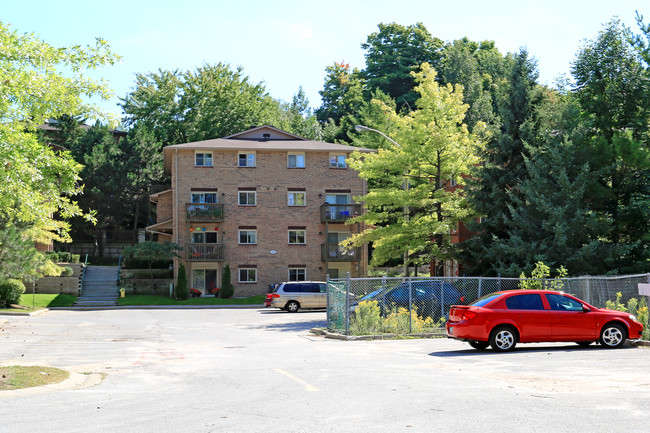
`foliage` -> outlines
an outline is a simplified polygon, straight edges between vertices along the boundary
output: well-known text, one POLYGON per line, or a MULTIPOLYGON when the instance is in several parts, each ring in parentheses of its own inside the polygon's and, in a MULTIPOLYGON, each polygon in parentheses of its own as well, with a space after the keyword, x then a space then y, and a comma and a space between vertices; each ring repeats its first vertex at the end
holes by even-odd
POLYGON ((221 298, 231 298, 234 294, 234 287, 231 280, 231 272, 230 268, 227 263, 222 274, 221 289, 220 287, 219 296, 221 298))
POLYGON ((415 87, 417 83, 414 73, 423 63, 427 63, 434 68, 438 67, 441 58, 441 54, 444 44, 440 39, 432 37, 423 24, 419 23, 405 27, 395 23, 386 24, 379 23, 379 31, 369 35, 366 42, 360 46, 365 50, 366 68, 362 71, 362 75, 367 81, 367 86, 370 91, 380 90, 395 100, 398 112, 415 110, 415 102, 419 97, 415 87))
POLYGON ((444 261, 454 256, 449 233, 458 223, 472 214, 460 190, 447 188, 449 180, 453 178, 460 180, 462 174, 469 172, 471 166, 478 163, 482 139, 476 134, 470 134, 463 122, 467 108, 462 102, 461 88, 437 85, 435 72, 428 64, 423 64, 421 70, 412 76, 418 85, 415 89, 421 96, 417 103, 417 110, 401 115, 379 101, 375 102, 387 113, 389 121, 396 126, 391 136, 397 143, 379 149, 377 153, 365 154, 353 153, 349 165, 373 186, 367 195, 357 198, 365 204, 367 212, 351 220, 350 223, 363 222, 367 227, 364 231, 349 238, 344 244, 348 246, 372 242, 374 247, 372 263, 377 265, 408 252, 412 263, 419 264, 433 260, 444 261))
POLYGON ((66 266, 64 266, 61 274, 62 277, 71 277, 74 273, 74 272, 73 268, 66 266))
POLYGON ((177 277, 177 281, 174 290, 174 295, 176 299, 183 300, 190 298, 187 277, 185 266, 183 263, 180 263, 177 277))
MULTIPOLYGON (((54 47, 40 40, 33 34, 19 34, 9 26, 0 22, 0 44, 2 51, 0 58, 0 175, 0 220, 5 231, 15 228, 23 231, 24 236, 33 242, 69 241, 68 225, 60 219, 83 214, 77 203, 69 198, 79 192, 79 166, 67 152, 56 150, 38 141, 35 129, 49 117, 72 116, 83 114, 100 114, 96 108, 84 102, 84 98, 96 96, 107 98, 109 93, 105 83, 89 79, 84 73, 84 69, 95 69, 106 64, 112 64, 119 58, 111 53, 105 41, 97 39, 95 46, 54 47)), ((12 253, 19 253, 19 244, 13 243, 12 253)), ((41 272, 32 266, 30 273, 37 274, 41 272)), ((12 273, 17 278, 25 274, 12 273)), ((4 258, 0 267, 5 268, 4 258)))
POLYGON ((25 287, 22 281, 14 279, 7 279, 0 281, 0 307, 4 307, 9 308, 13 304, 18 304, 21 296, 25 292, 25 287))
POLYGON ((642 338, 645 340, 650 340, 650 317, 648 307, 647 298, 643 296, 640 299, 632 298, 628 300, 627 307, 621 300, 622 296, 622 292, 617 292, 615 300, 607 300, 605 303, 605 308, 629 313, 636 316, 638 320, 643 326, 643 331, 642 338))
POLYGON ((193 71, 170 71, 160 70, 155 73, 137 74, 134 90, 122 99, 121 106, 125 115, 124 121, 127 126, 143 127, 154 134, 155 140, 163 146, 223 137, 248 129, 253 125, 269 124, 287 128, 288 132, 307 135, 311 138, 318 138, 320 128, 307 116, 304 93, 300 90, 290 105, 283 104, 269 96, 263 84, 252 84, 240 66, 235 69, 224 63, 213 65, 204 65, 193 71))
POLYGON ((402 307, 394 308, 386 312, 385 317, 382 317, 377 301, 363 301, 359 303, 350 323, 350 333, 353 335, 363 335, 387 333, 393 334, 398 333, 404 334, 411 332, 416 333, 429 332, 437 330, 444 324, 444 317, 439 323, 435 323, 431 317, 423 318, 417 314, 417 307, 413 304, 410 314, 407 308, 402 307))
POLYGON ((150 271, 151 279, 152 281, 154 279, 153 272, 153 263, 163 260, 169 261, 178 256, 177 252, 182 248, 178 245, 171 242, 167 242, 161 243, 149 241, 145 241, 128 247, 123 250, 123 254, 127 259, 131 257, 135 259, 143 261, 147 263, 150 271))
POLYGON ((15 224, 4 223, 0 217, 0 280, 11 278, 19 278, 25 281, 34 281, 44 275, 48 275, 55 276, 60 274, 61 268, 57 266, 43 254, 36 250, 32 236, 32 226, 22 223, 15 224))
MULTIPOLYGON (((605 303, 605 308, 613 310, 616 310, 624 312, 628 312, 628 310, 624 303, 621 302, 622 294, 621 292, 617 292, 616 297, 614 301, 608 299, 605 303)), ((636 300, 635 298, 635 302, 636 304, 636 300)))
POLYGON ((535 290, 549 290, 560 291, 564 289, 564 280, 567 276, 568 272, 564 266, 560 266, 554 279, 548 279, 551 275, 551 268, 542 262, 541 261, 536 263, 531 275, 530 280, 523 271, 519 277, 521 281, 519 284, 520 289, 535 290))

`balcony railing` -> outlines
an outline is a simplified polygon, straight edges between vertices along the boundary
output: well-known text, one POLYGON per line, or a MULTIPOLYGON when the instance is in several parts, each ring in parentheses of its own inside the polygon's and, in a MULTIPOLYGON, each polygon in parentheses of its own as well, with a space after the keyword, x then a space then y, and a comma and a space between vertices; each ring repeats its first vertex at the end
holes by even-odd
POLYGON ((321 261, 326 262, 355 262, 360 260, 361 251, 359 247, 355 247, 351 249, 346 249, 337 244, 321 244, 321 261))
POLYGON ((350 218, 359 215, 361 212, 361 204, 326 204, 321 205, 321 222, 344 222, 350 218))
POLYGON ((189 244, 187 247, 187 260, 192 261, 224 261, 224 244, 189 244))
POLYGON ((218 222, 223 221, 223 204, 213 203, 186 203, 186 220, 196 222, 218 222))

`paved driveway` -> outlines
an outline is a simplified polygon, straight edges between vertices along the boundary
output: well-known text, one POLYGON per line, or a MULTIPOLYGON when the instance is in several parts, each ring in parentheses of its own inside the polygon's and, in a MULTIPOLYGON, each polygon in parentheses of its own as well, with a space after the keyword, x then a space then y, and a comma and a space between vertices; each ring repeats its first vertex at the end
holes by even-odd
POLYGON ((89 380, 64 390, 0 392, 0 431, 5 432, 337 432, 606 432, 650 432, 650 349, 631 347, 611 351, 595 347, 584 349, 572 344, 519 345, 515 352, 503 354, 470 350, 466 344, 446 339, 344 342, 310 335, 307 329, 324 324, 325 312, 301 312, 293 314, 267 309, 163 309, 159 310, 54 311, 35 317, 8 318, 9 324, 0 326, 0 365, 26 364, 49 365, 70 370, 89 380), (91 373, 102 373, 103 381, 93 385, 91 373))

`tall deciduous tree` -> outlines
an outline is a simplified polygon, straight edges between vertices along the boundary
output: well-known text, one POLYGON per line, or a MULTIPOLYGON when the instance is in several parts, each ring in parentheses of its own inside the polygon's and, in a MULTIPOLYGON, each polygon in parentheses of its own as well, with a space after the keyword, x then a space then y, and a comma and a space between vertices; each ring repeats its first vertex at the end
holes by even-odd
POLYGON ((361 45, 365 51, 366 67, 361 74, 367 81, 369 91, 380 90, 387 94, 397 102, 398 111, 415 109, 415 101, 419 98, 415 89, 416 83, 411 73, 419 68, 422 63, 429 63, 433 68, 438 68, 444 44, 441 40, 432 36, 422 23, 405 27, 395 23, 386 24, 380 23, 378 32, 368 35, 367 42, 361 45))
POLYGON ((70 197, 80 192, 79 175, 80 167, 67 152, 54 151, 45 144, 39 142, 34 130, 48 118, 53 117, 99 114, 96 108, 84 102, 84 97, 98 96, 108 98, 109 92, 105 83, 88 79, 84 74, 84 69, 94 69, 104 65, 114 63, 117 59, 103 40, 98 39, 95 45, 86 47, 77 46, 58 48, 41 41, 33 34, 19 34, 8 26, 0 22, 0 230, 20 230, 25 240, 47 243, 53 240, 62 241, 69 240, 67 223, 55 218, 66 218, 82 214, 81 209, 70 197))
POLYGON ((396 128, 391 136, 399 145, 379 149, 377 153, 352 156, 350 166, 359 171, 361 177, 369 181, 382 180, 382 186, 373 189, 366 195, 359 198, 367 208, 367 212, 351 221, 367 223, 368 228, 348 240, 347 245, 374 242, 373 263, 377 265, 408 252, 413 263, 426 263, 432 260, 442 261, 452 258, 454 253, 450 240, 450 231, 471 214, 461 190, 449 188, 449 179, 461 180, 461 175, 468 172, 471 166, 478 163, 482 140, 475 134, 469 133, 463 121, 468 107, 462 101, 461 87, 441 86, 436 82, 436 72, 427 64, 423 64, 419 72, 414 72, 415 90, 420 96, 416 103, 416 109, 406 114, 399 114, 386 105, 381 105, 396 128), (403 209, 409 209, 406 214, 401 213, 403 209))

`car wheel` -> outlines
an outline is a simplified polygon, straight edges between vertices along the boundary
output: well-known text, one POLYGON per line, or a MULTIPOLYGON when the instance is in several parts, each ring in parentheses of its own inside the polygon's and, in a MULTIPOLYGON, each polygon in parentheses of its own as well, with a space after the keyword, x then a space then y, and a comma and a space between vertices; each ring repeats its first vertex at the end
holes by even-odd
POLYGON ((295 301, 291 301, 287 303, 285 307, 286 311, 294 313, 298 311, 299 311, 300 307, 299 303, 295 301))
POLYGON ((575 343, 582 347, 587 347, 593 343, 593 341, 580 341, 575 343))
POLYGON ((494 350, 504 352, 513 350, 517 342, 517 335, 513 328, 508 326, 501 326, 494 329, 491 334, 490 339, 490 345, 494 350))
POLYGON ((622 346, 625 342, 627 338, 626 332, 624 328, 620 325, 615 323, 610 323, 605 326, 601 332, 600 341, 601 345, 607 348, 617 348, 622 346))
POLYGON ((468 343, 471 347, 478 350, 482 350, 486 349, 489 345, 489 342, 485 342, 473 340, 469 340, 468 343))

